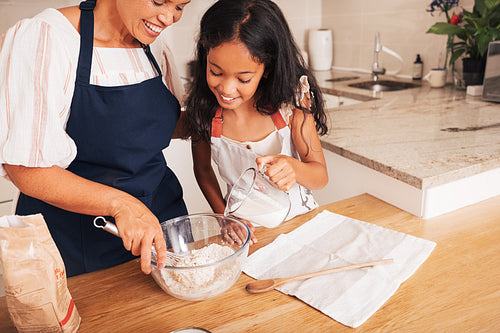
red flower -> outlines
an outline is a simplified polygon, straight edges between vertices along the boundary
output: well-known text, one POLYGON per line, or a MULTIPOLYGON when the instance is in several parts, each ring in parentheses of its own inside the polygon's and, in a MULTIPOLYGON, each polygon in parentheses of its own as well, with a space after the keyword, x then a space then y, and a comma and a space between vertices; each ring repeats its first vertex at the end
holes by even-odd
POLYGON ((459 15, 455 14, 454 13, 450 19, 450 22, 449 23, 453 25, 457 25, 460 21, 460 19, 459 15))

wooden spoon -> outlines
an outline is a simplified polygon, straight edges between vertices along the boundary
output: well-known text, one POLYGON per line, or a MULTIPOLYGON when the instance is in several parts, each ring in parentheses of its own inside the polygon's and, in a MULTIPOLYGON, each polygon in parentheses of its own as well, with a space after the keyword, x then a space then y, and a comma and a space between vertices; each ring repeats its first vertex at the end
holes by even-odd
POLYGON ((266 292, 272 290, 277 287, 292 281, 300 280, 318 276, 337 272, 378 265, 392 263, 394 259, 386 259, 382 260, 351 265, 314 272, 287 278, 277 278, 261 280, 257 280, 246 285, 247 292, 252 293, 261 293, 266 292))

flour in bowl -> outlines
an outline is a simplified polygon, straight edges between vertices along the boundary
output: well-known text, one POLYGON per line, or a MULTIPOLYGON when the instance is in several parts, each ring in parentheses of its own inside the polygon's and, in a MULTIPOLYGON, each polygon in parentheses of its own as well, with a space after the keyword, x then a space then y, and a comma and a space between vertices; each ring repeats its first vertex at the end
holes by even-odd
POLYGON ((220 289, 226 289, 231 286, 240 273, 240 267, 239 263, 229 260, 220 264, 206 267, 196 267, 199 266, 214 263, 231 255, 235 251, 230 247, 217 244, 212 244, 197 250, 193 250, 190 255, 182 258, 176 265, 179 269, 172 269, 167 267, 161 270, 153 270, 153 276, 164 290, 181 298, 189 298, 191 295, 216 293, 220 293, 220 289))

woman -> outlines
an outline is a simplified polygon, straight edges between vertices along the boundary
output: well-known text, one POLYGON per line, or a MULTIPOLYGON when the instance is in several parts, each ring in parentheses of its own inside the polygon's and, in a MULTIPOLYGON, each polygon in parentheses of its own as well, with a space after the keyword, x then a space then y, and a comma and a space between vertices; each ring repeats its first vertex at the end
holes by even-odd
POLYGON ((23 215, 42 213, 64 260, 68 277, 119 264, 140 255, 142 272, 150 273, 151 248, 153 243, 159 256, 158 263, 161 269, 166 260, 166 245, 158 222, 187 213, 180 184, 165 162, 161 149, 168 146, 180 114, 179 102, 174 95, 182 96, 181 85, 175 83, 168 48, 157 42, 161 54, 159 66, 148 45, 154 42, 163 30, 179 20, 189 0, 100 0, 83 2, 78 6, 58 10, 48 9, 31 19, 21 21, 0 38, 0 101, 0 175, 7 175, 21 192, 17 203, 16 214, 23 215), (116 223, 122 239, 97 229, 92 225, 93 217, 104 215, 116 223))

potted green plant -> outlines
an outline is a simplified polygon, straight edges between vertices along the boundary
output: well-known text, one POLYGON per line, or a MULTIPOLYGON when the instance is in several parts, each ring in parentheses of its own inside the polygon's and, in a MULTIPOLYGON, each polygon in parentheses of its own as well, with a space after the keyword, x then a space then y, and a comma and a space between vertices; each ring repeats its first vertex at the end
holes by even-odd
MULTIPOLYGON (((448 65, 452 65, 456 60, 462 56, 463 68, 463 77, 466 85, 482 84, 487 52, 489 43, 496 40, 500 40, 500 0, 475 0, 474 6, 472 12, 463 9, 463 13, 450 16, 446 10, 447 22, 437 22, 426 32, 443 35, 448 35, 448 42, 447 46, 450 56, 448 65)), ((436 6, 448 2, 443 0, 439 0, 431 2, 431 9, 433 4, 436 6)))

